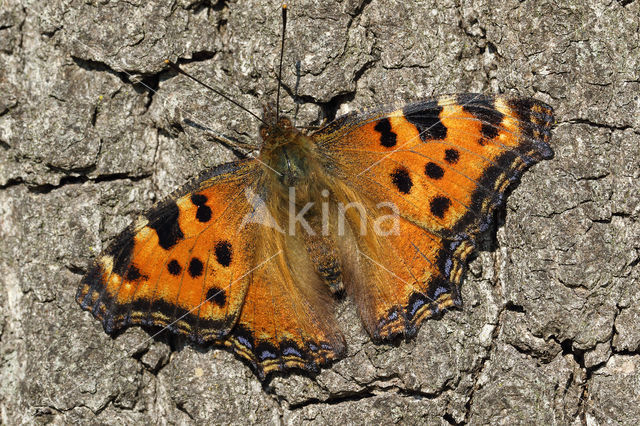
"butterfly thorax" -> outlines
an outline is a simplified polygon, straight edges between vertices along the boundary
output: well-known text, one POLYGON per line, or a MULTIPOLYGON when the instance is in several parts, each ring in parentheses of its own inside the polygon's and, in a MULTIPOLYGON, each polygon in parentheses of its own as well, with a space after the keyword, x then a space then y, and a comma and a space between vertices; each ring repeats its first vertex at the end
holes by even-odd
POLYGON ((310 137, 294 127, 288 118, 282 117, 270 125, 261 126, 260 131, 263 142, 263 147, 259 158, 269 168, 271 172, 277 175, 277 181, 285 187, 305 186, 311 177, 313 166, 313 144, 310 137))

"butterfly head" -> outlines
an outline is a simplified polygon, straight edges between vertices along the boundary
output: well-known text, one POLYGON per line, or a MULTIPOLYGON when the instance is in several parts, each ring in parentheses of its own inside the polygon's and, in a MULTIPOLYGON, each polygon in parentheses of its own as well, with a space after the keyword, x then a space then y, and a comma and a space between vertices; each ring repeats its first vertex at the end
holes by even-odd
POLYGON ((269 115, 265 112, 264 119, 264 124, 260 128, 260 134, 263 141, 263 145, 265 149, 275 148, 279 146, 286 145, 294 140, 297 132, 299 133, 292 124, 291 120, 286 117, 282 117, 276 118, 275 115, 269 115))

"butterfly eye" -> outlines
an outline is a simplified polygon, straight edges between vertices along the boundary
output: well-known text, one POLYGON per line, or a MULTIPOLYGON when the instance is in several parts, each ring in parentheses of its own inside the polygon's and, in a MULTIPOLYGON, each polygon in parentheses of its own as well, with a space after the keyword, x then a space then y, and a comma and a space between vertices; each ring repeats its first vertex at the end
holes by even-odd
POLYGON ((260 134, 263 140, 266 140, 270 135, 270 133, 268 129, 264 127, 260 129, 260 134))

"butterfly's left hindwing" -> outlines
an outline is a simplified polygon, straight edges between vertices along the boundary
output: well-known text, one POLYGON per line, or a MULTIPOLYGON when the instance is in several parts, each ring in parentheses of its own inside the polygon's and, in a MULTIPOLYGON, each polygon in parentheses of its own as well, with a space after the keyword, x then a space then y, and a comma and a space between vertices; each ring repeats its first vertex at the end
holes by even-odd
POLYGON ((421 321, 449 306, 460 305, 459 287, 467 259, 473 249, 477 235, 489 228, 494 209, 503 204, 506 191, 527 167, 554 154, 548 143, 554 114, 550 106, 535 100, 473 94, 465 94, 422 101, 399 108, 347 115, 312 135, 324 156, 325 167, 335 178, 371 204, 384 202, 394 204, 402 219, 400 235, 384 238, 385 250, 375 249, 381 239, 373 235, 359 237, 355 243, 369 266, 359 268, 367 276, 366 283, 356 279, 344 284, 355 297, 364 321, 372 335, 382 338, 403 334, 410 335, 421 321))

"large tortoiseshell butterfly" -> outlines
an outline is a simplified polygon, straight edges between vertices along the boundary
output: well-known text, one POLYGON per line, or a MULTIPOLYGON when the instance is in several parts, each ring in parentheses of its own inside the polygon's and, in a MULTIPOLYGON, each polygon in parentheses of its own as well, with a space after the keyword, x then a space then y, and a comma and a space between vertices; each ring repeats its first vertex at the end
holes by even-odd
POLYGON ((504 204, 506 190, 515 183, 526 168, 554 154, 549 145, 553 108, 534 99, 474 94, 460 94, 345 115, 315 131, 301 131, 275 109, 266 109, 260 130, 263 145, 258 156, 215 167, 150 210, 116 238, 85 274, 77 293, 77 302, 101 321, 107 334, 131 325, 163 326, 196 342, 223 345, 250 363, 261 380, 271 372, 296 368, 314 372, 345 355, 346 344, 333 316, 334 296, 344 292, 354 300, 365 328, 375 342, 414 336, 423 320, 462 304, 460 289, 466 263, 481 233, 489 228, 494 210, 504 204))

